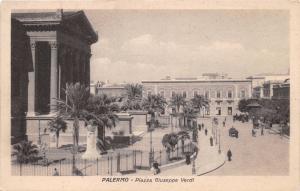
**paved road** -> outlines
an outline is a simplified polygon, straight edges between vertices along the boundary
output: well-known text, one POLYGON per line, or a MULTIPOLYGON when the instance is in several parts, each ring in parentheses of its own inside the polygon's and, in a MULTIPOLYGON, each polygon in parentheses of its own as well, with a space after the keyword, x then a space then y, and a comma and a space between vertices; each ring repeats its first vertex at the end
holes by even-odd
POLYGON ((281 138, 278 134, 270 134, 267 129, 262 137, 259 130, 256 137, 252 137, 251 132, 252 127, 250 123, 246 123, 236 122, 233 124, 231 119, 227 119, 226 127, 221 127, 221 145, 222 151, 226 151, 230 148, 233 154, 233 160, 230 162, 227 161, 224 166, 213 172, 206 175, 216 176, 214 175, 232 175, 236 176, 243 175, 288 175, 289 169, 289 140, 285 138, 281 138), (239 131, 239 139, 233 138, 228 136, 228 130, 232 125, 239 131))

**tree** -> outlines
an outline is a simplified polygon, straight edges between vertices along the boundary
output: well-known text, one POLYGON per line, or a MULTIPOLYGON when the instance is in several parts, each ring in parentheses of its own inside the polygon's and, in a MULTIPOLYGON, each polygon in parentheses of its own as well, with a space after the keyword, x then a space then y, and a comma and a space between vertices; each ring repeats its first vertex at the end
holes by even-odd
POLYGON ((91 96, 88 102, 87 110, 89 111, 89 119, 94 119, 97 126, 98 131, 98 135, 97 136, 100 140, 99 144, 101 144, 102 148, 106 150, 107 148, 105 137, 105 128, 111 128, 116 126, 116 122, 118 121, 118 117, 116 114, 120 109, 116 102, 116 98, 107 96, 106 94, 103 94, 95 96, 91 96))
MULTIPOLYGON (((184 97, 180 94, 176 94, 174 95, 173 95, 170 101, 170 106, 174 108, 175 108, 175 113, 176 117, 178 117, 180 111, 180 108, 186 105, 187 103, 184 97)), ((177 125, 178 118, 177 118, 176 122, 176 127, 177 125)))
POLYGON ((165 99, 165 98, 160 95, 148 95, 144 100, 143 98, 142 104, 142 108, 146 110, 150 115, 151 113, 151 118, 156 120, 155 117, 155 113, 159 113, 163 112, 167 103, 165 99))
POLYGON ((180 140, 181 141, 181 145, 182 153, 184 153, 184 141, 188 139, 190 139, 189 133, 185 131, 179 131, 177 134, 177 138, 178 136, 177 140, 179 141, 180 140))
POLYGON ((126 96, 127 94, 125 101, 123 102, 123 106, 120 108, 125 111, 128 110, 140 110, 142 109, 141 105, 142 97, 143 86, 140 84, 127 84, 125 87, 126 91, 126 96))
POLYGON ((60 131, 61 131, 65 132, 67 128, 67 123, 60 117, 55 117, 55 118, 51 120, 48 124, 49 125, 49 129, 50 131, 55 133, 56 137, 56 148, 58 148, 59 142, 59 137, 60 131))
POLYGON ((73 121, 73 143, 74 147, 73 150, 76 154, 78 150, 79 128, 79 120, 80 118, 84 118, 88 113, 86 109, 87 104, 90 96, 89 87, 85 87, 84 85, 80 85, 80 83, 75 83, 77 84, 70 83, 72 84, 67 84, 65 92, 66 96, 66 100, 62 100, 58 99, 57 102, 58 117, 64 119, 72 119, 73 121))
POLYGON ((191 102, 193 106, 199 110, 200 113, 202 107, 203 107, 207 108, 209 104, 209 102, 204 96, 200 95, 196 94, 198 95, 193 96, 195 97, 191 99, 191 102))
POLYGON ((187 105, 183 107, 182 118, 183 116, 184 122, 184 127, 185 129, 187 124, 189 128, 190 121, 194 119, 197 119, 197 112, 191 105, 187 105))
POLYGON ((133 83, 131 84, 127 84, 125 87, 128 99, 131 100, 141 99, 142 97, 143 86, 140 84, 136 84, 138 83, 134 84, 133 83))
POLYGON ((13 156, 16 156, 19 163, 26 163, 33 162, 37 160, 39 151, 37 145, 33 144, 32 145, 32 141, 21 141, 21 142, 14 145, 13 147, 14 151, 13 152, 13 156))
POLYGON ((78 151, 79 131, 79 119, 83 119, 89 114, 86 109, 87 103, 90 96, 89 87, 85 87, 84 85, 80 85, 80 83, 71 83, 66 85, 65 93, 66 97, 66 100, 57 99, 57 117, 61 117, 63 119, 72 119, 73 121, 73 134, 72 165, 72 172, 75 176, 78 170, 75 165, 76 162, 75 157, 75 153, 76 155, 78 151))
POLYGON ((166 149, 167 155, 167 159, 170 160, 170 155, 171 151, 174 151, 174 149, 178 142, 178 137, 176 133, 171 133, 169 134, 165 134, 162 139, 162 144, 166 149))

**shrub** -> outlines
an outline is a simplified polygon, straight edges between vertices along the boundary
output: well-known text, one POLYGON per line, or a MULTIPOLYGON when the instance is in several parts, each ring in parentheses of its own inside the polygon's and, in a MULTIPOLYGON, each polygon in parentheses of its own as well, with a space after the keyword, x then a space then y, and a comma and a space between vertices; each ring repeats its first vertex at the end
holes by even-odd
POLYGON ((37 145, 33 144, 32 145, 32 141, 21 141, 21 142, 14 145, 13 147, 14 151, 13 150, 13 155, 17 157, 17 161, 20 163, 25 163, 34 162, 38 160, 38 156, 39 152, 37 145))

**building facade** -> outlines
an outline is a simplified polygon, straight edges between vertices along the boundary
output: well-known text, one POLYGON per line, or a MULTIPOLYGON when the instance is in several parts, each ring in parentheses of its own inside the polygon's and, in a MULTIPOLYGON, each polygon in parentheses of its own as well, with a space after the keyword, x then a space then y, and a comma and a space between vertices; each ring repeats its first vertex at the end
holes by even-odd
POLYGON ((98 36, 85 15, 83 11, 69 12, 64 12, 60 9, 55 12, 25 13, 12 13, 12 48, 11 52, 12 62, 11 61, 12 69, 12 121, 17 118, 24 118, 25 124, 12 125, 12 138, 16 138, 24 135, 20 135, 16 132, 22 132, 26 131, 29 136, 35 132, 37 127, 37 122, 40 130, 40 122, 51 119, 51 114, 55 109, 56 99, 65 99, 64 90, 67 83, 74 83, 79 82, 88 86, 90 83, 90 64, 91 50, 90 46, 98 40, 98 36), (18 100, 20 96, 14 95, 24 95, 24 99, 18 100), (26 70, 21 68, 27 66, 26 70), (18 113, 17 117, 14 113, 18 113), (22 106, 17 107, 18 104, 22 106))
POLYGON ((279 84, 283 83, 286 79, 289 79, 289 74, 259 74, 261 75, 256 75, 246 78, 252 81, 253 95, 251 95, 255 98, 271 99, 273 96, 273 87, 278 85, 279 84))
POLYGON ((288 79, 283 82, 284 83, 277 84, 273 86, 273 97, 271 98, 276 99, 289 99, 290 97, 290 80, 288 79))
POLYGON ((209 100, 209 107, 205 109, 205 114, 213 116, 216 115, 222 115, 224 116, 237 114, 238 110, 238 103, 240 99, 246 99, 251 97, 252 93, 251 80, 244 80, 224 79, 190 80, 185 80, 183 79, 179 80, 173 79, 175 80, 169 79, 171 80, 144 81, 141 82, 144 88, 143 95, 144 97, 150 94, 159 94, 166 98, 167 101, 171 101, 172 95, 181 94, 188 100, 192 99, 196 95, 202 95, 209 100))

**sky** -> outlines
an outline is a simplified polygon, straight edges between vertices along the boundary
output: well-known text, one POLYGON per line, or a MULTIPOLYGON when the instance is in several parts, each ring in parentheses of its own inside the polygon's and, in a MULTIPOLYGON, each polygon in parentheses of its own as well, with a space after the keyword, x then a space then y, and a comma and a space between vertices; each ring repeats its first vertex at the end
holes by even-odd
POLYGON ((91 70, 91 81, 107 81, 111 83, 130 82, 139 82, 143 80, 159 80, 166 76, 177 77, 196 77, 209 72, 227 73, 231 78, 241 78, 260 73, 287 73, 289 69, 289 15, 287 11, 271 10, 84 10, 94 29, 98 32, 99 38, 98 42, 92 45, 91 70))

